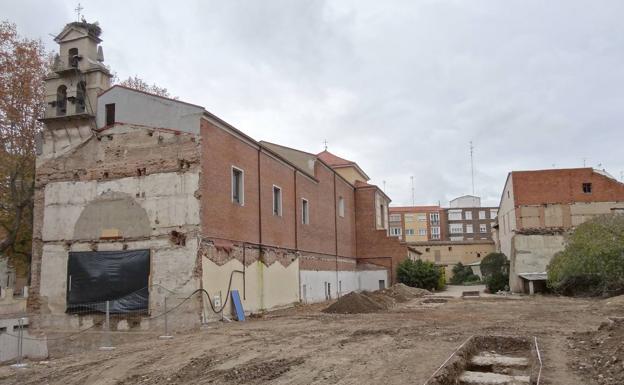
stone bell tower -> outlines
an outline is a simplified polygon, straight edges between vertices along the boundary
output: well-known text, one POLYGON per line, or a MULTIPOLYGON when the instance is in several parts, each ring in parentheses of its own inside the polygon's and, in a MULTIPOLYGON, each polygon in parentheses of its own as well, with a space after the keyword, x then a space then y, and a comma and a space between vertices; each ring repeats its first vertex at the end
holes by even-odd
POLYGON ((41 119, 45 124, 46 128, 42 134, 42 147, 39 154, 40 158, 54 157, 77 145, 80 139, 91 137, 91 130, 95 128, 95 120, 98 94, 109 88, 112 75, 104 63, 103 51, 100 42, 101 29, 97 23, 89 23, 84 21, 68 23, 64 28, 54 39, 59 45, 59 52, 55 57, 51 71, 45 78, 46 103, 45 116, 41 119))

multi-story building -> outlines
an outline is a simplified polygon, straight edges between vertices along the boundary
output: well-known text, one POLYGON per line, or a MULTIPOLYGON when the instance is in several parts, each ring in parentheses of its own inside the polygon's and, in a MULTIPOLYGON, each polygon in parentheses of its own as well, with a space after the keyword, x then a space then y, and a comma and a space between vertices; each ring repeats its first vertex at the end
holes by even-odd
POLYGON ((433 262, 446 268, 448 278, 452 273, 452 269, 457 263, 468 264, 478 263, 483 257, 496 249, 492 237, 492 229, 496 219, 497 207, 481 207, 480 197, 466 195, 450 201, 448 209, 436 206, 390 207, 390 235, 398 237, 420 253, 419 258, 433 262))
POLYGON ((444 210, 438 206, 408 206, 404 207, 390 207, 390 235, 397 237, 406 242, 425 242, 433 240, 442 240, 446 236, 444 216, 444 210))
POLYGON ((516 292, 531 292, 537 289, 535 285, 543 285, 546 278, 547 267, 554 254, 565 248, 565 234, 576 226, 597 215, 624 211, 624 185, 603 171, 595 170, 591 168, 576 168, 527 171, 514 171, 509 173, 502 193, 495 232, 496 247, 510 259, 510 288, 516 292))
POLYGON ((481 207, 480 197, 466 195, 450 201, 449 208, 444 208, 444 213, 448 227, 447 232, 449 241, 454 241, 488 240, 492 242, 492 228, 498 211, 498 207, 481 207))
MULTIPOLYGON (((388 235, 388 206, 391 199, 372 183, 358 165, 326 152, 315 154, 255 140, 202 107, 110 84, 111 73, 103 63, 99 25, 80 22, 68 24, 55 39, 61 48, 53 70, 46 79, 46 112, 37 154, 30 309, 37 326, 71 329, 76 325, 91 322, 68 315, 88 303, 108 300, 117 312, 138 311, 153 315, 162 313, 166 291, 153 288, 159 286, 185 296, 201 288, 211 295, 227 295, 228 286, 240 291, 245 311, 258 311, 287 305, 300 301, 320 301, 359 289, 377 289, 393 281, 395 265, 410 255, 406 244, 388 235)), ((175 321, 184 326, 198 325, 209 311, 208 298, 202 295, 178 312, 175 321)), ((141 318, 130 323, 144 329, 155 325, 160 319, 141 318)))

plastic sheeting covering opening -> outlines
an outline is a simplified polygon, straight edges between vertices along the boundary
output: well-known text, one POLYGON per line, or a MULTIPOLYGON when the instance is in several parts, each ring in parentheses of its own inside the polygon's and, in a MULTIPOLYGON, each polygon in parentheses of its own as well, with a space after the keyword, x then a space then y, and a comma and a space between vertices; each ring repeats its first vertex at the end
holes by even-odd
POLYGON ((104 312, 106 307, 106 301, 109 301, 109 308, 111 313, 125 313, 147 311, 149 303, 149 288, 150 250, 133 250, 129 251, 70 252, 68 262, 67 313, 89 310, 104 312))

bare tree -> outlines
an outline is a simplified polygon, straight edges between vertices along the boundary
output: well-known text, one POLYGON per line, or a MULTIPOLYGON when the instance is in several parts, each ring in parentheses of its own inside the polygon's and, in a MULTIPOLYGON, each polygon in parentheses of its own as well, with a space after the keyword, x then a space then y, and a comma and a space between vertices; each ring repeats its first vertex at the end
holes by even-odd
MULTIPOLYGON (((113 82, 126 87, 149 93, 164 97, 171 98, 172 97, 166 88, 159 86, 155 84, 150 85, 144 80, 135 75, 134 77, 129 77, 121 82, 117 82, 116 75, 113 82)), ((173 99, 178 99, 174 96, 173 99)))
POLYGON ((31 258, 32 222, 35 164, 35 134, 43 127, 37 119, 42 117, 45 106, 43 102, 45 94, 43 80, 49 62, 49 58, 41 41, 23 38, 18 35, 15 24, 4 21, 0 23, 0 253, 8 256, 11 264, 17 269, 28 268, 31 258))

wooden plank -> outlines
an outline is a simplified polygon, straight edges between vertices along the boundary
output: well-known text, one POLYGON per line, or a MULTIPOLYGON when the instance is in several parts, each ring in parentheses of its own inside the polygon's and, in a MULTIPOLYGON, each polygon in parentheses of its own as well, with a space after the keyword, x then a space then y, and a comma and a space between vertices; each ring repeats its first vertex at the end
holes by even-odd
POLYGON ((239 322, 245 321, 245 316, 242 304, 238 290, 232 290, 231 293, 231 298, 234 305, 237 319, 239 322))

